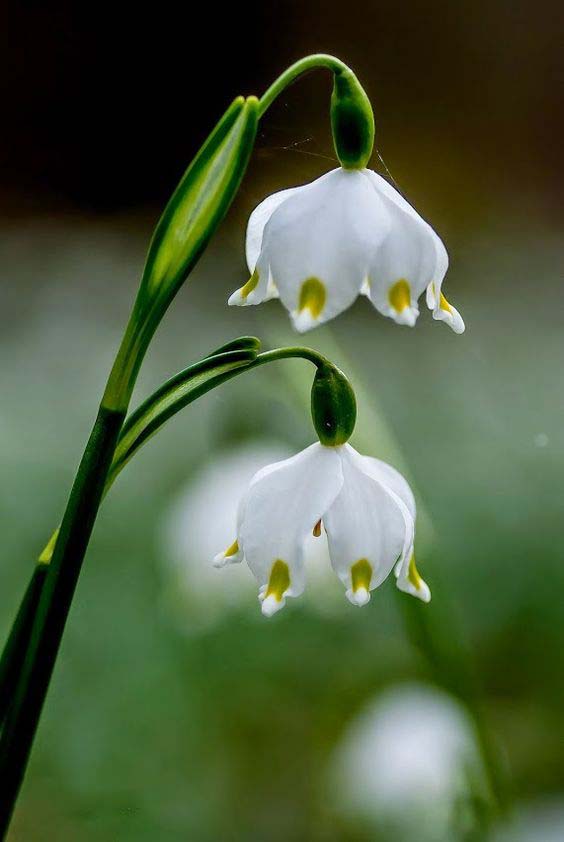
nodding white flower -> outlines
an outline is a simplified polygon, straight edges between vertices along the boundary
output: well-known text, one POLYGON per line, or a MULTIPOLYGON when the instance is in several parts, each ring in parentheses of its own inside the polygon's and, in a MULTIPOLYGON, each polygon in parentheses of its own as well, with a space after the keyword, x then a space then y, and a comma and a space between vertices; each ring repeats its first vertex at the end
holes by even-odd
MULTIPOLYGON (((256 439, 216 454, 181 488, 164 511, 159 532, 159 556, 163 562, 163 585, 162 598, 166 613, 185 632, 197 632, 223 622, 227 611, 250 606, 255 587, 254 579, 248 570, 233 568, 228 573, 215 569, 209 561, 220 547, 232 542, 236 528, 238 499, 242 489, 247 487, 258 470, 267 464, 290 457, 292 450, 287 444, 274 440, 256 439)), ((304 548, 304 556, 316 594, 323 594, 322 603, 309 599, 307 607, 313 611, 333 614, 341 609, 341 602, 334 593, 325 535, 317 538, 310 534, 304 548)))
POLYGON ((217 567, 246 560, 258 583, 263 615, 270 616, 283 607, 287 596, 298 597, 306 587, 303 554, 304 543, 309 534, 320 535, 322 526, 326 531, 331 565, 345 586, 348 599, 359 607, 369 602, 371 591, 383 582, 395 566, 398 587, 426 601, 430 600, 430 591, 417 572, 413 554, 415 511, 413 495, 406 480, 392 467, 376 459, 363 456, 348 444, 329 448, 317 442, 295 456, 265 467, 256 474, 239 505, 236 540, 213 560, 217 567))
POLYGON ((431 227, 385 179, 369 169, 353 170, 338 168, 308 184, 284 190, 268 197, 251 214, 247 230, 246 253, 251 279, 231 296, 228 304, 243 305, 257 304, 278 296, 290 313, 295 328, 302 332, 331 319, 350 306, 360 293, 368 297, 379 312, 401 324, 413 326, 419 314, 418 299, 425 290, 427 303, 435 319, 445 321, 457 333, 464 332, 464 323, 459 313, 444 297, 441 288, 448 266, 448 256, 443 243, 431 227))

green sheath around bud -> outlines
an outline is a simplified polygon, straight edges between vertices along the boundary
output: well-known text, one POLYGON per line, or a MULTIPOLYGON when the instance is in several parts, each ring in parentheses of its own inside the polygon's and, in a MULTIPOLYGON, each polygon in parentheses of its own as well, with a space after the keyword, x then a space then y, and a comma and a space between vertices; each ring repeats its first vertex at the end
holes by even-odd
POLYGON ((324 364, 319 367, 316 373, 312 387, 311 396, 311 408, 313 423, 320 442, 326 446, 338 446, 346 443, 352 434, 356 420, 356 398, 351 385, 342 371, 331 365, 324 364))
POLYGON ((331 100, 331 120, 335 149, 341 165, 348 169, 362 169, 368 164, 373 149, 375 129, 373 112, 369 99, 357 78, 351 70, 347 69, 334 74, 334 85, 331 100))

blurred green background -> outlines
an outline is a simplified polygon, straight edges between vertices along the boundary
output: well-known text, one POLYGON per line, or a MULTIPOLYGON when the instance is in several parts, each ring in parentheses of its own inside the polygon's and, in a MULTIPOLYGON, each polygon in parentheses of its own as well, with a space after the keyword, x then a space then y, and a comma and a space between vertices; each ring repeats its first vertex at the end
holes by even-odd
MULTIPOLYGON (((436 792, 425 801, 426 829, 406 823, 407 812, 420 809, 407 794, 398 815, 385 816, 375 796, 361 809, 353 797, 358 787, 340 756, 355 718, 398 684, 437 680, 451 690, 467 667, 453 642, 459 638, 478 677, 479 700, 502 760, 511 809, 509 839, 564 839, 560 798, 564 799, 562 544, 564 453, 562 370, 563 179, 560 163, 564 96, 563 17, 557 2, 312 2, 249 3, 180 12, 171 2, 148 7, 50 2, 4 4, 0 13, 1 175, 0 487, 0 631, 6 635, 34 561, 60 514, 134 295, 152 225, 191 156, 233 95, 260 93, 287 64, 310 51, 332 51, 355 68, 374 103, 379 156, 373 168, 391 174, 408 198, 442 235, 452 260, 444 289, 466 319, 467 333, 458 338, 424 311, 415 329, 400 328, 377 314, 364 298, 331 326, 306 336, 313 347, 329 348, 362 389, 358 446, 407 470, 424 514, 419 560, 435 600, 405 609, 388 581, 361 612, 346 604, 338 581, 326 577, 269 623, 261 617, 248 570, 210 574, 205 539, 213 542, 223 515, 221 469, 207 477, 208 462, 257 446, 292 451, 313 440, 307 406, 308 364, 293 361, 241 377, 184 411, 128 468, 101 510, 10 837, 15 841, 344 840, 486 838, 468 817, 477 786, 467 782, 445 825, 436 792), (447 671, 415 643, 423 611, 446 655, 447 671), (196 495, 202 541, 182 534, 183 505, 196 495)), ((243 245, 247 215, 268 192, 310 180, 335 165, 328 122, 329 82, 321 71, 289 88, 265 117, 248 173, 233 209, 157 334, 139 382, 137 399, 192 360, 236 335, 253 332, 270 342, 294 341, 286 316, 278 302, 247 310, 226 308, 226 296, 246 280, 243 245)), ((378 791, 377 769, 364 774, 378 791)))

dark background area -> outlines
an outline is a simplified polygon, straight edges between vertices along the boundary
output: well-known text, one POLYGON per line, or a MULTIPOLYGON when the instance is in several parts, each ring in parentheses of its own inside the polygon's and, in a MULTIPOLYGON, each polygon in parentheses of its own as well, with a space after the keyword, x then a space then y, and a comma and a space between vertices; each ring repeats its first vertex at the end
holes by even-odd
MULTIPOLYGON (((386 147, 386 136, 403 135, 403 144, 418 148, 420 165, 434 148, 435 179, 454 178, 458 169, 472 175, 475 185, 464 183, 474 207, 480 201, 486 212, 500 190, 508 196, 537 199, 547 213, 562 213, 560 143, 562 132, 562 10, 552 2, 427 3, 411 0, 400 7, 393 3, 352 3, 345 10, 340 4, 280 3, 180 8, 168 3, 142 8, 128 4, 4 3, 1 10, 2 184, 29 202, 59 200, 104 212, 164 200, 221 109, 236 92, 257 93, 285 66, 306 52, 333 52, 345 58, 358 71, 374 101, 380 147, 386 147)), ((325 81, 316 77, 283 98, 287 101, 263 130, 263 144, 294 142, 326 118, 325 81), (302 102, 307 102, 307 120, 302 120, 302 102)), ((331 149, 324 136, 321 148, 331 149)))

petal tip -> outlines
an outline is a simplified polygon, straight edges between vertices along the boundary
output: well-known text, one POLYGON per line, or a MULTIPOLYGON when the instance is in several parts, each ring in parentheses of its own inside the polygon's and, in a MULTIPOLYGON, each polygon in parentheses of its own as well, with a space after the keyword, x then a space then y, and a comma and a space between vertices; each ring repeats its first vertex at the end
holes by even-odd
POLYGON ((228 565, 240 563, 244 557, 238 541, 236 539, 227 549, 217 554, 212 561, 212 565, 217 568, 222 568, 228 565))
POLYGON ((283 599, 279 601, 273 594, 265 597, 260 594, 259 598, 261 601, 261 611, 263 615, 268 618, 272 617, 276 613, 283 608, 285 604, 285 600, 283 599))
POLYGON ((293 311, 291 315, 293 325, 297 332, 304 333, 314 328, 319 324, 319 320, 313 317, 308 309, 304 309, 300 311, 293 311))
POLYGON ((359 587, 354 591, 351 589, 347 590, 346 595, 350 602, 357 607, 361 607, 365 605, 370 601, 371 597, 370 592, 364 587, 359 587))
POLYGON ((462 334, 465 330, 465 324, 463 318, 455 307, 451 305, 442 292, 436 293, 434 284, 432 282, 427 289, 427 305, 433 312, 433 319, 443 321, 457 334, 462 334))
POLYGON ((404 592, 419 599, 425 603, 429 603, 431 600, 431 592, 429 587, 424 580, 420 579, 417 589, 411 582, 400 579, 397 582, 397 587, 404 592))
POLYGON ((433 319, 439 321, 443 321, 452 329, 455 334, 460 335, 465 332, 465 324, 460 314, 451 306, 451 312, 448 312, 441 308, 439 308, 433 311, 433 319))
POLYGON ((411 306, 400 312, 393 312, 392 317, 397 324, 403 326, 414 327, 420 312, 417 307, 411 306))
POLYGON ((212 562, 212 566, 216 568, 216 569, 220 569, 227 565, 227 561, 225 551, 219 553, 213 558, 212 562))
POLYGON ((462 318, 458 312, 456 312, 456 316, 453 318, 453 322, 449 325, 458 336, 464 333, 466 328, 465 324, 462 318))
POLYGON ((242 294, 242 287, 231 294, 228 299, 228 306, 243 306, 248 302, 244 298, 242 294))

